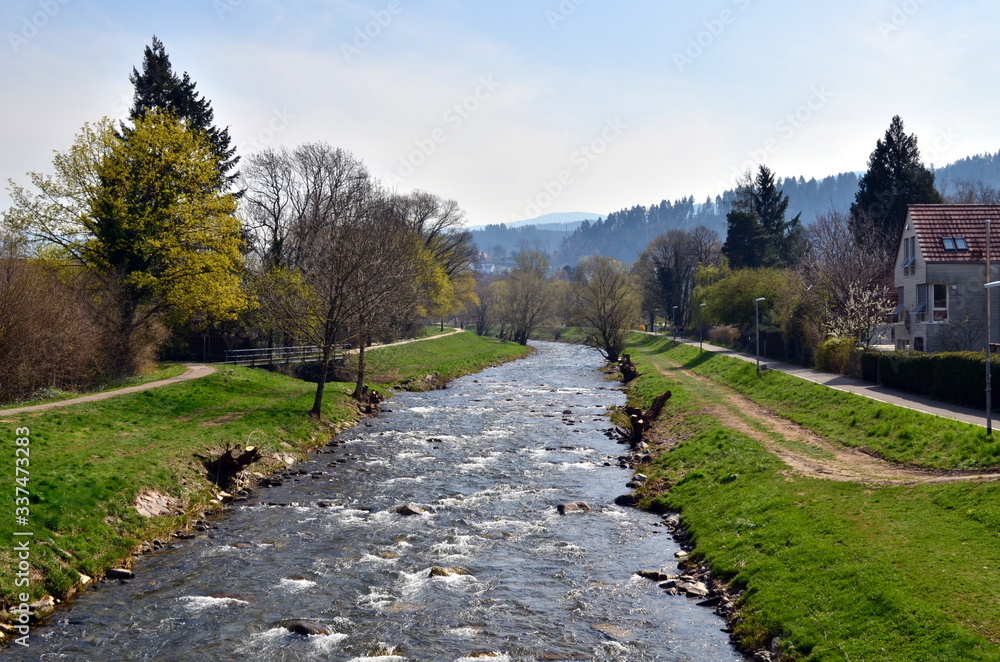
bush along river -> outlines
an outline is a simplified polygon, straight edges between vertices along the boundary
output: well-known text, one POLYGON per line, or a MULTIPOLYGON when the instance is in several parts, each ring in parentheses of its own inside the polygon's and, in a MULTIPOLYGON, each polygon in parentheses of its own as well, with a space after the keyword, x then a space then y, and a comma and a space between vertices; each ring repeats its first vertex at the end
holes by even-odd
POLYGON ((445 391, 401 394, 385 405, 392 409, 339 436, 312 459, 293 467, 290 477, 255 492, 198 536, 142 558, 129 582, 105 581, 31 632, 31 648, 9 647, 0 657, 15 660, 159 661, 250 660, 285 661, 324 660, 444 661, 467 660, 653 660, 722 662, 742 660, 722 631, 725 622, 691 597, 673 594, 635 573, 644 569, 677 574, 676 546, 658 516, 613 504, 632 475, 615 462, 623 448, 607 437, 607 407, 624 403, 623 393, 598 370, 602 361, 595 351, 577 346, 540 342, 530 357, 457 380, 445 391), (591 510, 561 514, 558 506, 583 501, 591 510))

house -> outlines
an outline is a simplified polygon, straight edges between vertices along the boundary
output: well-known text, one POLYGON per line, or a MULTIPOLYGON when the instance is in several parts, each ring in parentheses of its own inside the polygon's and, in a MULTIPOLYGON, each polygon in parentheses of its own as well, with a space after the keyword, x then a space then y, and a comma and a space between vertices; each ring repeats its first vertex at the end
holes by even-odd
MULTIPOLYGON (((897 252, 894 274, 897 291, 897 305, 893 311, 893 329, 896 349, 930 352, 969 350, 980 351, 984 349, 986 332, 985 313, 987 291, 983 284, 1000 279, 1000 205, 910 205, 897 252), (990 277, 986 273, 987 241, 987 226, 990 234, 990 277)), ((991 325, 994 332, 1000 333, 1000 293, 993 293, 991 303, 991 325)))

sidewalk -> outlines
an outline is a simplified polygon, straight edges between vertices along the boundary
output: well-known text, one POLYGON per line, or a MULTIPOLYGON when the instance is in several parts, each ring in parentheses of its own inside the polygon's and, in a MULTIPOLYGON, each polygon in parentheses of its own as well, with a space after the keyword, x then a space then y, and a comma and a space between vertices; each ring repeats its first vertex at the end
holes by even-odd
MULTIPOLYGON (((775 370, 835 389, 855 394, 889 404, 930 414, 985 427, 986 423, 985 410, 978 410, 945 403, 922 396, 883 387, 857 379, 831 373, 823 372, 783 362, 761 358, 761 366, 766 365, 768 370, 775 370)), ((707 343, 703 343, 705 350, 753 363, 757 361, 753 354, 745 354, 707 343)), ((679 342, 698 347, 698 341, 677 338, 679 342)))

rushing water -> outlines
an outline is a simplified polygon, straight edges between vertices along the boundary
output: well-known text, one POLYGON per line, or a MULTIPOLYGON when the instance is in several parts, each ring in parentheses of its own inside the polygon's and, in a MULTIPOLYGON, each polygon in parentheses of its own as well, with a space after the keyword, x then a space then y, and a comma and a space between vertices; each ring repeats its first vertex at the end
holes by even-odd
POLYGON ((622 403, 623 395, 597 371, 599 356, 585 348, 541 342, 532 357, 456 381, 445 391, 401 395, 388 404, 393 410, 340 436, 345 443, 297 467, 323 475, 307 475, 255 493, 205 535, 144 558, 127 584, 105 583, 32 632, 30 650, 14 646, 0 655, 19 660, 203 661, 208 660, 323 660, 446 661, 478 659, 523 660, 671 660, 723 662, 741 660, 720 629, 725 623, 689 598, 671 595, 633 573, 641 569, 675 570, 675 546, 653 515, 612 505, 631 474, 610 464, 623 448, 605 437, 607 406, 622 403), (308 619, 328 627, 330 635, 295 635, 275 623, 286 618, 308 619), (555 506, 580 499, 592 505, 591 513, 560 516, 555 506), (464 569, 468 575, 430 577, 433 566, 464 569), (405 517, 395 511, 406 503, 423 507, 430 514, 405 517))

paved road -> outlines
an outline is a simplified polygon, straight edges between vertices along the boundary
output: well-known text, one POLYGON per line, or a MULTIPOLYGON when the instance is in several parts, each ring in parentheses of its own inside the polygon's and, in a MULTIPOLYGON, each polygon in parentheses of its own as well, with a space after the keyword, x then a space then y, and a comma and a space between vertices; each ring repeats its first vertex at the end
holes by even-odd
MULTIPOLYGON (((13 414, 37 411, 69 406, 77 404, 97 401, 131 393, 144 391, 174 383, 190 380, 206 376, 215 372, 217 367, 204 364, 188 364, 186 372, 174 377, 125 388, 82 396, 70 399, 36 405, 27 406, 4 409, 0 409, 0 417, 13 414)), ((405 344, 409 343, 435 339, 462 332, 462 329, 456 328, 450 332, 422 338, 397 341, 389 345, 405 344)), ((373 345, 370 350, 388 345, 373 345)))
MULTIPOLYGON (((850 392, 882 402, 939 416, 982 426, 986 425, 985 410, 978 410, 945 403, 925 397, 879 386, 861 380, 806 368, 792 364, 761 358, 761 365, 766 365, 768 369, 781 371, 797 377, 843 391, 850 392)), ((753 354, 745 354, 704 342, 704 350, 729 356, 752 363, 757 360, 753 354)), ((677 341, 694 346, 698 346, 698 341, 682 339, 677 341)))

